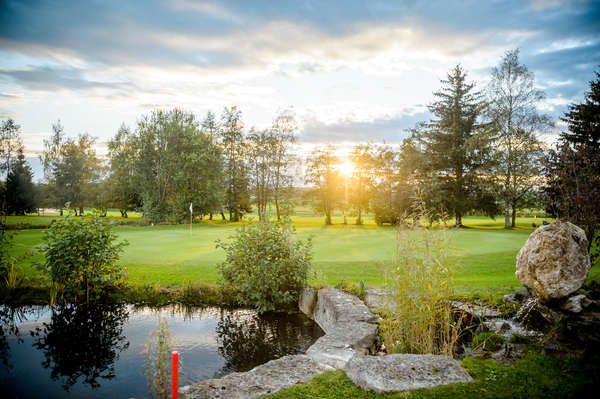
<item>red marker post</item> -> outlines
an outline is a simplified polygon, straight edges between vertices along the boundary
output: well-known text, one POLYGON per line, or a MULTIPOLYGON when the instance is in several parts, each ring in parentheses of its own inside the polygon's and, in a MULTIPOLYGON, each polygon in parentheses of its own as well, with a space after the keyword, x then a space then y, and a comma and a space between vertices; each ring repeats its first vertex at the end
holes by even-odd
POLYGON ((172 399, 178 399, 178 352, 173 350, 172 355, 172 399))

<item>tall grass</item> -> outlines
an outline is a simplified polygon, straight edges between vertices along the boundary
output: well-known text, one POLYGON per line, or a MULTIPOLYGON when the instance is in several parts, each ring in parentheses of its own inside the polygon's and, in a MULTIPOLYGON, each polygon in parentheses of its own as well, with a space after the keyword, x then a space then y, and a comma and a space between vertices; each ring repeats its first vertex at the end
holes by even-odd
POLYGON ((428 353, 452 355, 459 336, 458 325, 449 302, 454 292, 454 278, 457 266, 452 257, 449 234, 445 228, 426 229, 421 222, 426 216, 423 206, 418 205, 410 219, 416 222, 408 225, 399 225, 397 231, 397 253, 394 261, 386 271, 386 285, 392 296, 392 300, 385 312, 385 316, 379 327, 388 353, 428 353))

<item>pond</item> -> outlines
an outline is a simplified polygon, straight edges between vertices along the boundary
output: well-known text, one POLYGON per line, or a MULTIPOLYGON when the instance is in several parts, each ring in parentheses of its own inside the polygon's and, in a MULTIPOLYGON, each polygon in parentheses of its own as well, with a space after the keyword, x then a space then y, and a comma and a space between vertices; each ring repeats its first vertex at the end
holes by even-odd
POLYGON ((269 314, 259 315, 251 310, 230 310, 213 307, 187 307, 176 305, 161 308, 135 307, 131 305, 114 304, 93 307, 66 305, 55 307, 26 307, 16 309, 0 305, 0 397, 39 398, 144 398, 149 396, 146 381, 144 348, 157 327, 159 318, 167 321, 175 349, 179 351, 181 361, 179 381, 181 386, 212 378, 223 376, 235 371, 247 371, 258 365, 288 354, 304 353, 324 332, 304 315, 269 314))

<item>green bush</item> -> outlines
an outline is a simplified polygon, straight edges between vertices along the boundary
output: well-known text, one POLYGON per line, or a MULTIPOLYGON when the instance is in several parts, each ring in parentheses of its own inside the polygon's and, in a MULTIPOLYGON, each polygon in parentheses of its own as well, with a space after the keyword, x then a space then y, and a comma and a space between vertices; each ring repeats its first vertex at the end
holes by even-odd
POLYGON ((217 247, 226 250, 226 261, 218 265, 221 275, 220 283, 223 289, 237 291, 236 299, 240 304, 252 306, 260 312, 271 311, 290 307, 296 304, 301 290, 306 285, 312 259, 310 238, 305 242, 294 239, 294 230, 289 221, 279 223, 259 221, 247 224, 238 229, 231 244, 217 241, 217 247))
POLYGON ((111 231, 112 225, 104 223, 96 216, 92 218, 78 218, 68 217, 59 221, 51 226, 44 234, 45 245, 43 249, 45 260, 42 270, 54 286, 59 286, 61 291, 70 296, 76 301, 83 297, 87 302, 101 293, 104 288, 121 278, 122 274, 122 267, 117 264, 119 254, 127 243, 123 242, 117 243, 115 235, 111 231))

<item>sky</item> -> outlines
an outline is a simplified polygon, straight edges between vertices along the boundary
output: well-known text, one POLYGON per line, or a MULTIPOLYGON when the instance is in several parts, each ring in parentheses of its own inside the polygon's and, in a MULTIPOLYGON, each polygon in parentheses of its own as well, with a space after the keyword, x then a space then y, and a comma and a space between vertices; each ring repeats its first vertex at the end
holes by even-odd
MULTIPOLYGON (((106 144, 123 123, 134 128, 138 119, 154 109, 179 107, 196 114, 201 120, 210 109, 219 115, 225 106, 237 105, 242 111, 246 127, 267 128, 279 111, 294 110, 300 127, 298 137, 301 144, 330 143, 346 145, 362 141, 399 143, 416 123, 431 118, 427 109, 448 70, 460 63, 480 90, 485 88, 492 70, 507 50, 519 48, 522 62, 535 74, 536 84, 547 95, 537 108, 557 121, 570 103, 582 101, 596 70, 600 70, 600 1, 535 0, 523 1, 438 0, 376 1, 260 1, 147 0, 143 1, 22 1, 0 0, 0 119, 13 118, 21 127, 28 158, 33 160, 43 148, 43 139, 50 135, 52 124, 60 119, 69 136, 86 132, 97 138, 98 154, 105 154, 106 144)), ((563 127, 560 123, 544 137, 550 142, 563 127)))

